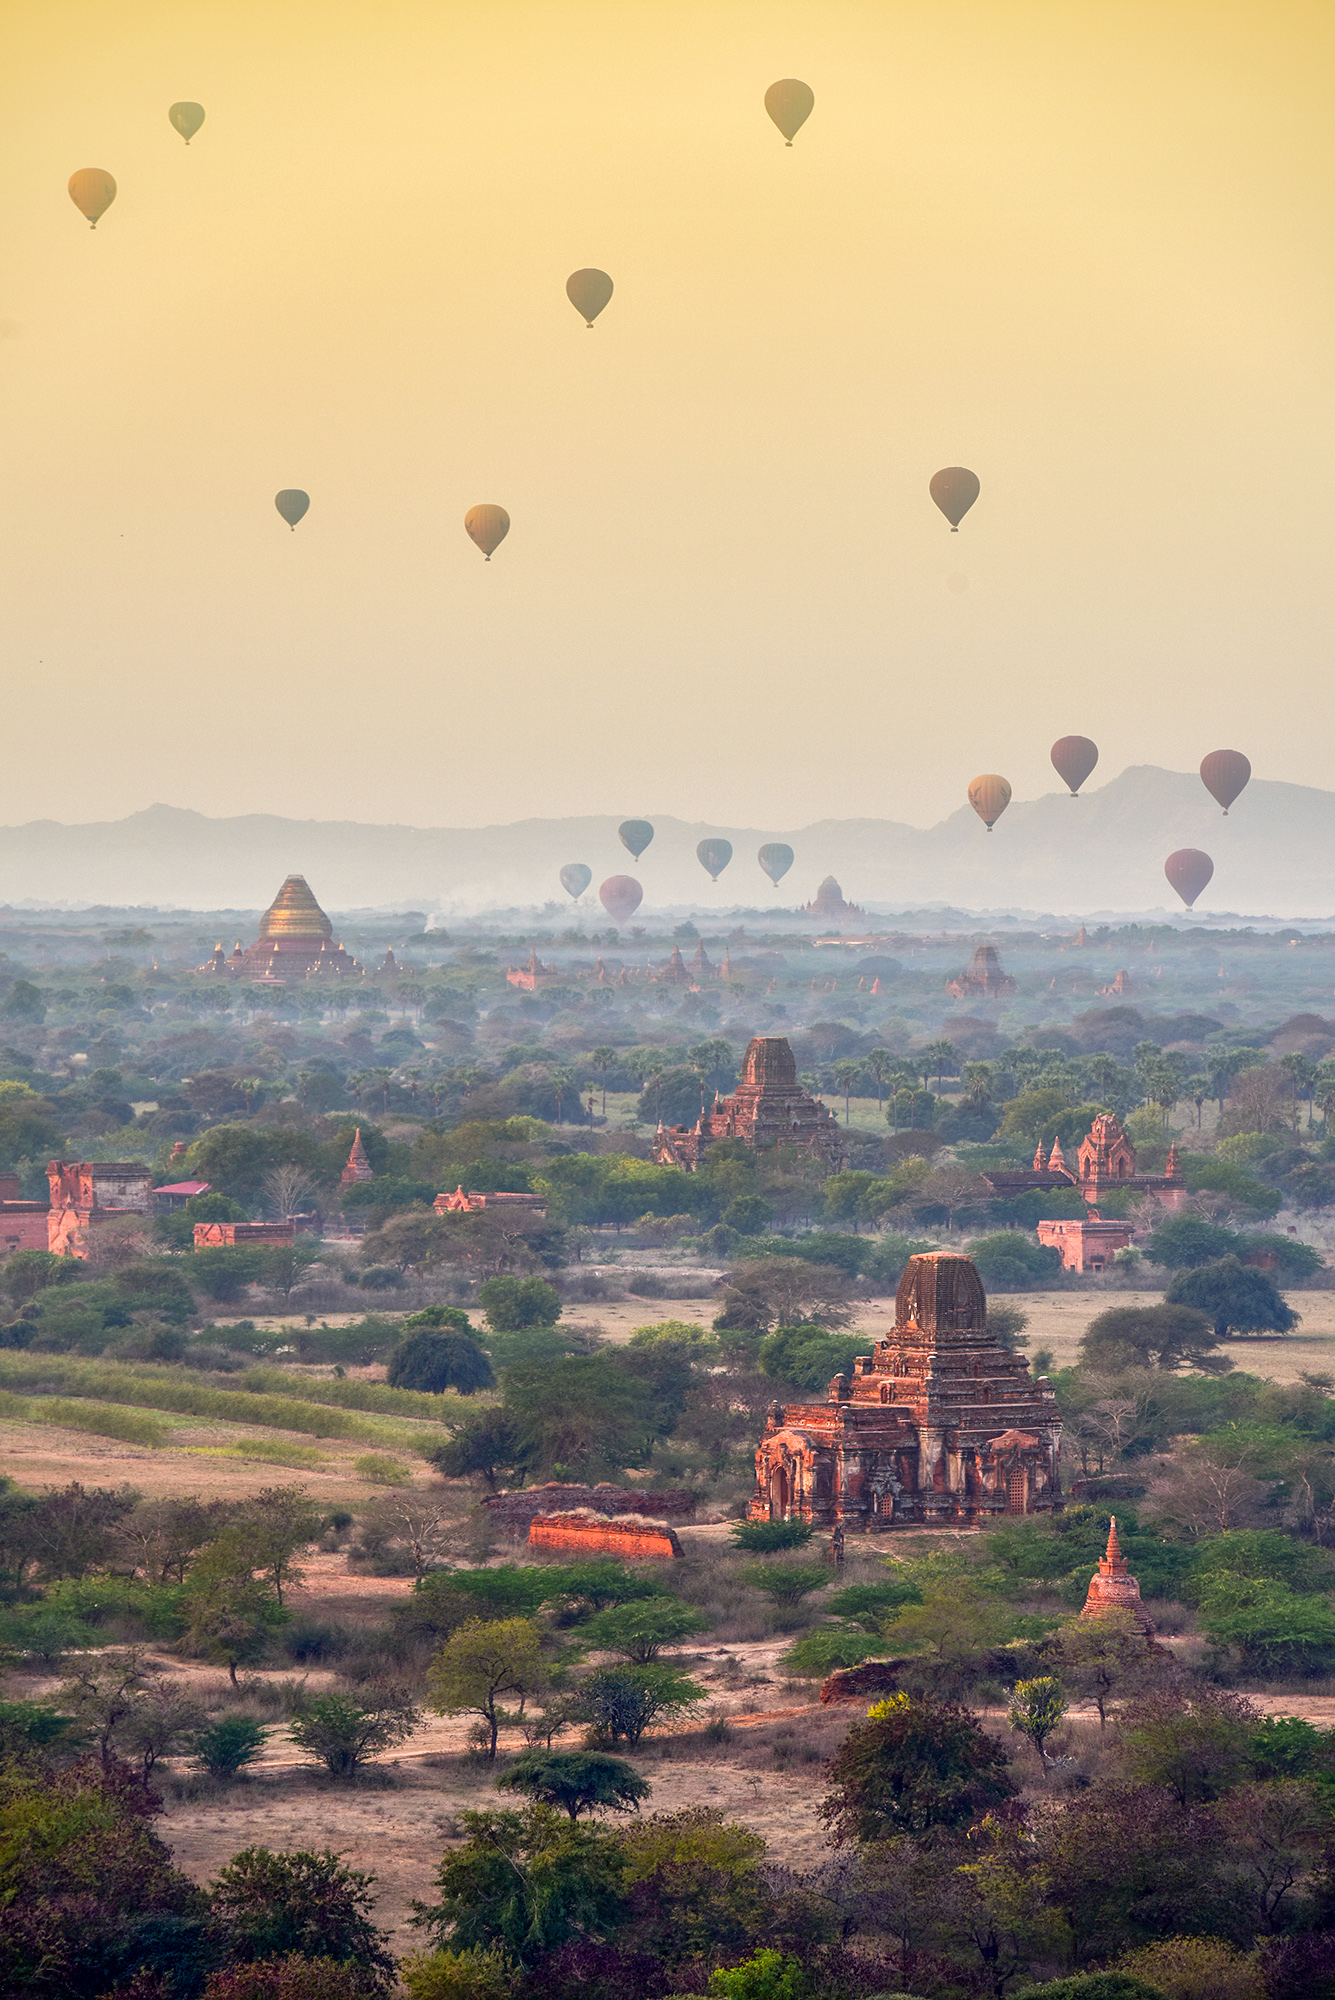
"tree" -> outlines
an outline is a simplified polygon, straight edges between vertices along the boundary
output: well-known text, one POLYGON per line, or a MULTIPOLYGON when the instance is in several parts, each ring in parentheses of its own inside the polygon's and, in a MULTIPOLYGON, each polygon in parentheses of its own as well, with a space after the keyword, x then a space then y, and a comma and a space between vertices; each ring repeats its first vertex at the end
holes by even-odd
POLYGON ((262 1489, 252 1500, 243 1503, 237 1530, 250 1554, 252 1571, 259 1571, 271 1583, 277 1605, 282 1608, 284 1586, 301 1582, 301 1572, 294 1566, 298 1552, 315 1540, 323 1528, 323 1517, 303 1488, 288 1486, 262 1489))
POLYGON ((1211 1223, 1198 1214, 1181 1213, 1165 1217, 1150 1234, 1145 1248, 1153 1261, 1172 1270, 1193 1268, 1210 1263, 1236 1250, 1238 1239, 1235 1233, 1211 1223))
POLYGON ((429 1458, 444 1478, 479 1477, 493 1494, 504 1484, 522 1485, 527 1474, 526 1448, 516 1416, 501 1406, 491 1406, 452 1428, 446 1442, 431 1449, 429 1458))
POLYGON ((71 1711, 77 1722, 91 1735, 104 1768, 113 1762, 113 1742, 122 1726, 141 1703, 149 1681, 144 1647, 132 1647, 120 1652, 92 1655, 83 1660, 60 1686, 59 1698, 71 1711))
POLYGON ((1301 1317, 1289 1307, 1271 1279, 1261 1270, 1243 1266, 1236 1256, 1227 1256, 1197 1268, 1177 1272, 1165 1293, 1165 1303, 1193 1306, 1207 1314, 1213 1324, 1218 1340, 1224 1340, 1231 1333, 1288 1332, 1298 1325, 1301 1317))
POLYGON ((528 1618, 492 1620, 471 1619, 449 1638, 433 1662, 428 1677, 431 1705, 443 1713, 475 1712, 481 1717, 488 1734, 487 1757, 495 1761, 498 1732, 505 1718, 498 1699, 506 1693, 519 1695, 522 1701, 540 1689, 547 1679, 539 1628, 528 1618))
POLYGON ((390 1355, 386 1376, 390 1385, 440 1395, 452 1389, 465 1396, 495 1386, 490 1359, 476 1340, 458 1331, 440 1331, 422 1327, 407 1334, 390 1355))
POLYGON ((132 1554, 135 1566, 150 1584, 183 1584, 194 1557, 220 1533, 234 1512, 234 1504, 223 1500, 204 1502, 193 1496, 139 1500, 121 1526, 119 1538, 125 1551, 132 1554))
POLYGON ((1061 1681, 1053 1675, 1017 1681, 1008 1710, 1009 1725, 1032 1744, 1039 1759, 1041 1769, 1046 1773, 1045 1741, 1060 1725, 1069 1704, 1061 1681))
POLYGON ((235 1854, 211 1886, 208 1900, 226 1935, 229 1955, 242 1964, 296 1955, 309 1959, 330 1959, 359 1968, 368 1994, 392 1991, 394 1967, 386 1947, 386 1936, 371 1922, 375 1876, 342 1866, 341 1857, 332 1851, 296 1850, 279 1853, 255 1846, 235 1854))
POLYGON ((1039 1862, 1046 1879, 1048 1900, 1065 1920, 1071 1954, 1077 1966, 1108 1959, 1129 1947, 1163 1938, 1206 1931, 1227 1938, 1237 1936, 1243 1911, 1223 1875, 1224 1856, 1214 1814, 1199 1806, 1183 1807, 1170 1790, 1150 1785, 1102 1782, 1070 1795, 1043 1817, 1038 1829, 1039 1862))
POLYGON ((672 1969, 713 1956, 737 1958, 774 1935, 774 1899, 759 1869, 766 1851, 763 1837, 711 1807, 698 1805, 645 1818, 620 1834, 626 1861, 625 1882, 631 1917, 625 1942, 648 1951, 672 1969))
POLYGON ((1098 1315, 1086 1328, 1081 1347, 1082 1365, 1093 1370, 1115 1372, 1128 1367, 1174 1369, 1186 1365, 1204 1369, 1223 1365, 1210 1353, 1219 1343, 1209 1316, 1192 1305, 1164 1304, 1147 1307, 1114 1307, 1098 1315))
POLYGON ((264 1253, 253 1244, 207 1246, 193 1253, 189 1267, 190 1281, 221 1304, 239 1299, 249 1285, 259 1280, 263 1267, 264 1253))
POLYGON ((514 1367, 506 1373, 504 1407, 516 1428, 524 1461, 533 1472, 556 1477, 558 1468, 581 1469, 595 1462, 614 1467, 638 1463, 646 1457, 659 1428, 651 1394, 614 1352, 589 1355, 565 1355, 542 1366, 514 1367))
POLYGON ((797 1606, 807 1596, 828 1586, 831 1581, 831 1570, 825 1562, 809 1563, 772 1562, 751 1565, 740 1572, 742 1582, 772 1599, 775 1605, 785 1610, 797 1606))
POLYGON ((181 1601, 188 1643, 195 1652, 226 1666, 232 1684, 237 1686, 237 1667, 256 1663, 264 1655, 271 1633, 285 1616, 270 1583, 255 1577, 248 1536, 240 1527, 230 1527, 202 1553, 188 1579, 181 1601))
POLYGON ((861 1080, 864 1065, 859 1059, 845 1058, 835 1062, 831 1068, 837 1089, 845 1097, 845 1122, 848 1126, 850 1118, 850 1099, 853 1090, 861 1080))
POLYGON ((316 1192, 316 1179, 307 1167, 294 1161, 288 1161, 275 1166, 264 1175, 262 1185, 265 1201, 279 1222, 288 1222, 309 1203, 316 1192))
POLYGON ((51 1489, 41 1496, 27 1526, 33 1559, 44 1581, 81 1577, 109 1563, 124 1523, 140 1499, 133 1489, 86 1488, 77 1480, 62 1489, 51 1489))
POLYGON ((625 1915, 622 1882, 625 1856, 620 1835, 566 1818, 546 1806, 534 1805, 522 1812, 472 1811, 461 1814, 465 1840, 445 1853, 435 1878, 441 1899, 434 1905, 415 1904, 413 1922, 455 1952, 501 1950, 513 1964, 526 1968, 570 1941, 605 1938, 615 1931, 625 1915))
POLYGON ((441 1499, 419 1490, 408 1489, 384 1497, 375 1504, 363 1521, 363 1546, 383 1548, 391 1543, 404 1547, 411 1559, 415 1575, 421 1580, 449 1548, 456 1524, 453 1510, 441 1499))
POLYGON ((848 1279, 837 1269, 794 1257, 751 1259, 731 1272, 722 1296, 722 1309, 714 1323, 715 1329, 769 1333, 774 1327, 815 1324, 828 1330, 848 1325, 853 1316, 849 1301, 851 1289, 848 1279))
POLYGON ((204 1989, 202 2000, 366 2000, 369 1990, 361 1968, 326 1957, 305 1957, 297 1953, 234 1967, 213 1974, 204 1989))
POLYGON ((524 1792, 538 1802, 566 1812, 572 1821, 597 1807, 619 1811, 637 1811, 641 1801, 649 1796, 652 1787, 626 1760, 606 1753, 593 1751, 565 1752, 531 1749, 521 1753, 497 1781, 499 1788, 524 1792))
POLYGON ((597 1614, 584 1629, 588 1643, 597 1649, 616 1653, 635 1664, 643 1664, 655 1660, 664 1645, 670 1645, 707 1628, 707 1621, 675 1598, 661 1595, 615 1605, 597 1614))
POLYGON ((835 1787, 818 1809, 835 1845, 922 1834, 934 1828, 959 1828, 969 1825, 983 1811, 1011 1796, 1015 1789, 1005 1772, 1006 1754, 965 1709, 952 1704, 900 1694, 873 1706, 865 1723, 854 1726, 828 1767, 835 1787))
POLYGON ((655 1722, 693 1710, 706 1698, 706 1690, 669 1663, 658 1659, 647 1664, 600 1668, 582 1683, 581 1691, 598 1741, 614 1745, 623 1739, 633 1747, 655 1722))
POLYGON ((601 1114, 606 1118, 607 1076, 617 1060, 617 1051, 613 1046, 601 1045, 590 1050, 589 1061, 600 1079, 602 1095, 601 1114))
POLYGON ((238 1775, 241 1770, 261 1754, 269 1731, 252 1717, 232 1713, 197 1731, 193 1745, 193 1755, 208 1775, 216 1780, 225 1781, 238 1775))
POLYGON ((353 1781, 367 1759, 402 1742, 420 1722, 419 1712, 409 1697, 400 1691, 387 1689, 360 1699, 333 1691, 306 1697, 294 1710, 288 1727, 295 1744, 325 1766, 332 1778, 353 1781))
POLYGON ((803 1547, 813 1539, 815 1531, 812 1523, 799 1520, 783 1521, 743 1521, 735 1523, 730 1530, 730 1537, 734 1547, 749 1553, 769 1553, 803 1547))
POLYGON ((1327 1787, 1306 1778, 1244 1783, 1231 1790, 1221 1802, 1217 1813, 1227 1836, 1229 1860, 1237 1870, 1242 1887, 1251 1904, 1254 1925, 1273 1934, 1288 1927, 1294 1893, 1328 1853, 1335 1835, 1335 1817, 1327 1787))
POLYGON ((308 1238, 299 1238, 288 1244, 279 1244, 261 1252, 261 1279, 270 1290, 279 1292, 287 1301, 313 1265, 318 1262, 321 1254, 320 1247, 308 1238))
POLYGON ((555 1325, 562 1313, 561 1297, 554 1287, 540 1279, 499 1276, 489 1279, 479 1287, 478 1299, 490 1327, 496 1332, 517 1332, 531 1327, 555 1325))
POLYGON ((1142 1686, 1150 1673, 1150 1658, 1145 1639, 1130 1614, 1112 1609, 1097 1617, 1069 1619, 1062 1625, 1052 1647, 1053 1663, 1064 1685, 1077 1696, 1093 1703, 1099 1716, 1101 1731, 1106 1731, 1109 1705, 1117 1698, 1142 1686))
POLYGON ((79 1275, 77 1261, 38 1249, 19 1250, 4 1264, 2 1280, 6 1294, 15 1306, 25 1305, 41 1290, 48 1286, 79 1275))
POLYGON ((1201 1684, 1184 1693, 1171 1688, 1146 1691, 1126 1706, 1121 1718, 1121 1759, 1126 1772, 1139 1784, 1169 1790, 1182 1807, 1212 1800, 1249 1774, 1254 1736, 1262 1715, 1253 1703, 1232 1691, 1201 1684))

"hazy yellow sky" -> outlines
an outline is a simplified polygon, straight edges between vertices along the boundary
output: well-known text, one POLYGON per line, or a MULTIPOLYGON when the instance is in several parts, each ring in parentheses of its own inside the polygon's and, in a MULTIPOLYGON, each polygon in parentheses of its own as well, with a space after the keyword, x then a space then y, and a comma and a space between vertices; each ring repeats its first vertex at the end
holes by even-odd
POLYGON ((1 819, 115 817, 158 799, 203 810, 469 825, 565 811, 669 812, 781 830, 831 815, 939 820, 979 769, 1006 773, 1020 798, 1053 788, 1051 739, 1081 731, 1103 748, 1095 784, 1135 761, 1188 769, 1221 744, 1248 750, 1258 775, 1331 785, 1335 373, 1335 8, 1324 4, 978 0, 357 0, 9 0, 0 31, 0 614, 7 754, 1 819), (983 496, 954 537, 926 495, 931 472, 956 462, 979 473, 983 496), (788 75, 812 85, 817 108, 789 151, 761 106, 767 84, 788 75), (612 273, 617 293, 590 334, 565 299, 566 274, 589 263, 612 273), (76 167, 112 171, 120 197, 92 234, 65 193, 76 167), (476 501, 503 503, 514 527, 488 567, 461 528, 476 501), (165 114, 182 97, 206 106, 207 123, 187 151, 165 114), (272 508, 279 487, 309 489, 312 510, 292 535, 272 508))

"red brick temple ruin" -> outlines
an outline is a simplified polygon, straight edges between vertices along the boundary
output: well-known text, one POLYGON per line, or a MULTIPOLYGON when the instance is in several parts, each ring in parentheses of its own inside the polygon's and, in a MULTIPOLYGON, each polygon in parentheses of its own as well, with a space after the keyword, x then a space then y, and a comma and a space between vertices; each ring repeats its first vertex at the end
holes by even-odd
POLYGON ((361 1141, 360 1128, 356 1128, 353 1142, 347 1162, 340 1176, 340 1184, 345 1187, 371 1181, 375 1177, 361 1141))
POLYGON ((538 1221, 547 1219, 547 1201, 543 1195, 527 1192, 483 1192, 463 1189, 460 1184, 453 1193, 443 1192, 436 1196, 433 1205, 435 1213, 440 1216, 452 1213, 497 1212, 527 1215, 538 1221))
POLYGON ((1014 978, 1004 973, 998 952, 994 944, 980 944, 974 950, 968 969, 946 983, 946 991, 953 997, 961 999, 987 998, 997 1000, 1017 992, 1014 978))
POLYGON ((772 1404, 756 1458, 756 1487, 747 1514, 757 1520, 800 1519, 826 1529, 881 1531, 901 1526, 976 1526, 1004 1513, 1048 1512, 1063 1506, 1060 1481, 1061 1422, 1054 1393, 1045 1378, 1032 1379, 1025 1359, 1004 1349, 987 1327, 985 1291, 972 1261, 961 1254, 933 1253, 911 1257, 897 1290, 895 1327, 870 1355, 857 1357, 852 1375, 835 1375, 824 1403, 772 1404))
POLYGON ((288 876, 260 922, 258 940, 244 953, 239 941, 230 957, 225 955, 220 941, 208 961, 198 969, 199 973, 280 984, 292 979, 360 974, 363 968, 333 938, 333 927, 301 875, 288 876))
POLYGON ((18 1174, 0 1174, 0 1261, 6 1261, 20 1250, 35 1249, 46 1251, 49 1247, 49 1201, 24 1199, 21 1194, 21 1183, 18 1174))
POLYGON ((1058 1249, 1064 1269, 1075 1272, 1100 1272, 1111 1262, 1117 1250, 1129 1246, 1133 1233, 1126 1223, 1100 1217, 1097 1203, 1111 1193, 1127 1191, 1152 1196, 1170 1211, 1180 1208, 1187 1199, 1188 1191, 1176 1145, 1171 1145, 1163 1175, 1138 1173, 1135 1148, 1114 1113, 1099 1113, 1078 1152, 1074 1169, 1067 1161, 1058 1138, 1047 1156, 1040 1140, 1030 1169, 990 1169, 982 1176, 994 1194, 1003 1197, 1036 1191, 1047 1192, 1068 1188, 1077 1189, 1087 1205, 1087 1217, 1040 1220, 1036 1227, 1040 1243, 1058 1249))
POLYGON ((1098 1569, 1091 1581, 1080 1617, 1097 1618, 1120 1613, 1132 1618, 1139 1633, 1149 1636, 1153 1628, 1142 1606, 1138 1581, 1130 1575, 1128 1561, 1122 1556, 1117 1535, 1116 1518, 1112 1517, 1105 1556, 1099 1560, 1098 1569))
POLYGON ((739 1088, 725 1099, 716 1094, 714 1105, 691 1125, 657 1126, 652 1155, 654 1162, 694 1171, 711 1143, 736 1137, 756 1149, 791 1145, 822 1156, 836 1172, 845 1154, 839 1126, 832 1112, 798 1083, 796 1063, 786 1038, 756 1037, 747 1045, 739 1088))
POLYGON ((50 1161, 46 1170, 50 1191, 46 1246, 53 1254, 87 1257, 86 1230, 125 1215, 153 1216, 152 1169, 137 1163, 50 1161))

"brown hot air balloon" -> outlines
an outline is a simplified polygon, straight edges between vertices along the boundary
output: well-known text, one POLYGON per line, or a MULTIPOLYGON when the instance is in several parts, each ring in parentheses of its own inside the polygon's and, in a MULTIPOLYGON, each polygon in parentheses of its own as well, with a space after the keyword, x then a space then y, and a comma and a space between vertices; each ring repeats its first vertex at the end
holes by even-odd
POLYGON ((975 778, 968 786, 968 800, 975 812, 984 820, 988 833, 1009 804, 1012 794, 1012 789, 1008 781, 996 774, 985 774, 975 778))
POLYGON ((947 467, 934 474, 929 483, 929 495, 950 523, 952 532, 957 532, 960 522, 979 496, 981 488, 979 478, 969 469, 961 467, 947 467))
POLYGON ((1051 746, 1051 760, 1058 774, 1068 786, 1072 797, 1077 797, 1080 788, 1096 766, 1099 753, 1096 745, 1089 739, 1076 735, 1061 738, 1051 746))
POLYGON ((599 889, 599 897, 614 922, 619 926, 629 919, 639 907, 643 893, 641 886, 635 878, 623 875, 616 875, 605 880, 599 889))
POLYGON ((1230 750, 1221 750, 1206 755, 1200 766, 1200 777, 1207 790, 1222 807, 1224 815, 1248 783, 1251 775, 1251 764, 1244 754, 1230 750))
POLYGON ((791 148, 793 139, 814 108, 814 93, 808 85, 797 79, 785 79, 772 84, 766 91, 764 101, 766 111, 791 148))
POLYGON ((570 302, 585 319, 587 327, 591 329, 594 321, 612 298, 614 286, 609 274, 592 267, 574 271, 567 280, 566 289, 570 302))
POLYGON ((1170 884, 1188 908, 1192 907, 1198 897, 1209 883, 1215 870, 1212 859, 1202 851, 1188 848, 1171 853, 1164 865, 1164 872, 1170 884))
POLYGON ((95 229, 98 221, 116 198, 117 188, 114 178, 103 169, 86 168, 75 172, 69 180, 68 189, 71 199, 95 229))
POLYGON ((495 504, 485 503, 471 508, 466 515, 464 525, 469 536, 482 551, 487 561, 510 530, 510 518, 505 509, 495 504))

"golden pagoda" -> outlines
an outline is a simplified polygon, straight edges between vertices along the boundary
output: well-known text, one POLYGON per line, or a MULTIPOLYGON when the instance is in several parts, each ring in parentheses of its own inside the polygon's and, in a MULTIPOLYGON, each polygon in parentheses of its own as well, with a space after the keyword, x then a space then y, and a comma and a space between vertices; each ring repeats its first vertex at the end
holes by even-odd
POLYGON ((272 984, 294 979, 360 973, 361 967, 333 938, 332 924, 317 902, 304 877, 295 874, 288 876, 260 921, 258 940, 244 953, 238 948, 230 957, 224 956, 221 941, 199 971, 272 984))

